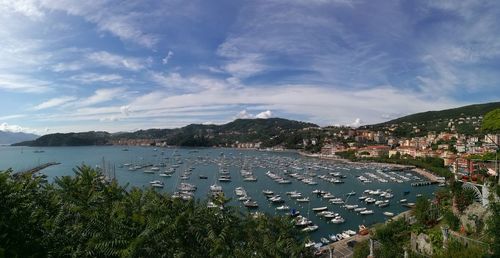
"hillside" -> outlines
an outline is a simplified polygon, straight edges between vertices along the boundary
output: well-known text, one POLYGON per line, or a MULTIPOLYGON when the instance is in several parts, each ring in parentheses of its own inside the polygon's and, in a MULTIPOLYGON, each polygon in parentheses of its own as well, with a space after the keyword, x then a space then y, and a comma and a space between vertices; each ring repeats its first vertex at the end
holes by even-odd
POLYGON ((437 111, 430 111, 413 114, 378 124, 363 126, 362 129, 381 130, 388 130, 393 131, 396 137, 408 137, 425 135, 429 132, 441 132, 445 131, 456 132, 468 135, 481 134, 481 129, 482 117, 487 113, 495 109, 500 108, 500 102, 488 103, 471 105, 455 108, 437 111))
POLYGON ((28 141, 33 140, 40 136, 38 136, 38 135, 26 133, 18 132, 0 131, 0 145, 12 144, 17 142, 24 141, 28 141))
POLYGON ((192 124, 181 128, 171 129, 156 129, 140 130, 135 132, 110 134, 103 132, 97 132, 58 134, 52 134, 43 136, 33 141, 18 143, 14 145, 43 146, 71 146, 94 145, 101 145, 115 143, 120 141, 152 139, 165 142, 169 145, 186 146, 229 146, 238 142, 262 142, 262 146, 268 147, 282 144, 291 148, 297 148, 302 142, 302 138, 298 132, 302 129, 312 127, 319 127, 315 124, 278 118, 270 118, 268 119, 238 119, 229 123, 221 125, 212 125, 192 124))
POLYGON ((37 146, 35 147, 44 146, 78 146, 99 145, 103 145, 108 144, 110 138, 110 134, 106 132, 85 132, 83 133, 58 133, 45 135, 40 137, 35 140, 31 141, 27 141, 14 144, 12 146, 37 146))

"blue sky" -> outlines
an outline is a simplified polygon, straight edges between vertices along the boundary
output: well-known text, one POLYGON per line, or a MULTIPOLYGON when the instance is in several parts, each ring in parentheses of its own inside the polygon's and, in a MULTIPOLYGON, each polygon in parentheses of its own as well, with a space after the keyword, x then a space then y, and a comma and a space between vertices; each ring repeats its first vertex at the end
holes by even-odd
POLYGON ((113 132, 152 128, 172 128, 194 123, 224 123, 239 117, 282 117, 313 122, 322 125, 357 125, 379 122, 411 113, 500 100, 500 2, 474 0, 452 1, 329 0, 203 1, 175 0, 151 1, 0 0, 0 130, 33 132, 40 134, 59 132, 102 130, 113 132))

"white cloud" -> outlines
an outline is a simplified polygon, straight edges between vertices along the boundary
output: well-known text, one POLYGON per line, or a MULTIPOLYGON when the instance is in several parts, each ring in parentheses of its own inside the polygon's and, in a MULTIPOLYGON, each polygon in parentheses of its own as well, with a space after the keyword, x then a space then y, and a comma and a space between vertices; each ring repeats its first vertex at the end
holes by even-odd
POLYGON ((79 107, 83 107, 90 106, 110 101, 114 99, 124 97, 121 95, 126 92, 125 88, 121 87, 117 87, 119 88, 105 88, 96 90, 94 94, 92 96, 79 100, 76 104, 75 102, 75 106, 79 107))
POLYGON ((17 125, 11 125, 5 122, 0 124, 0 131, 15 132, 32 133, 36 134, 37 132, 37 130, 35 129, 24 127, 17 125))
POLYGON ((151 58, 144 59, 140 58, 126 57, 114 54, 104 51, 96 52, 91 53, 86 57, 91 61, 96 63, 110 68, 119 69, 125 69, 133 71, 138 71, 147 68, 151 63, 151 58))
POLYGON ((33 20, 38 20, 44 17, 45 16, 42 10, 41 11, 37 2, 37 0, 0 0, 0 11, 13 11, 17 13, 19 13, 33 20))
POLYGON ((169 60, 171 59, 174 54, 173 52, 169 50, 167 55, 162 59, 162 62, 164 65, 168 64, 169 60))
POLYGON ((104 0, 95 0, 90 2, 86 2, 69 0, 60 0, 56 1, 50 0, 40 0, 41 6, 50 10, 64 11, 70 15, 83 17, 87 21, 95 24, 100 31, 108 32, 124 41, 133 42, 148 48, 152 48, 158 43, 158 38, 156 35, 144 32, 143 29, 144 20, 150 19, 151 13, 149 12, 142 13, 134 10, 135 4, 122 2, 119 6, 114 3, 104 0))
POLYGON ((30 76, 21 75, 17 74, 0 74, 0 89, 17 92, 38 93, 48 92, 51 88, 50 83, 45 81, 30 78, 30 76))
POLYGON ((246 111, 248 110, 243 110, 239 112, 235 117, 235 118, 244 119, 254 118, 254 115, 251 114, 246 111))
POLYGON ((105 74, 89 73, 85 73, 83 74, 75 75, 70 77, 71 80, 73 80, 88 84, 90 83, 99 82, 119 82, 123 80, 123 76, 116 74, 105 74))
POLYGON ((354 122, 350 124, 348 124, 349 126, 354 127, 358 127, 362 125, 363 123, 361 119, 360 118, 356 118, 354 122))
POLYGON ((55 107, 60 106, 66 103, 76 100, 76 97, 70 96, 63 96, 61 97, 53 98, 37 105, 32 109, 36 110, 40 110, 55 107))
POLYGON ((269 110, 262 112, 258 114, 255 116, 256 118, 265 119, 271 118, 273 115, 271 111, 269 110))
POLYGON ((120 109, 121 113, 125 116, 129 116, 130 112, 130 107, 128 106, 121 106, 120 109))

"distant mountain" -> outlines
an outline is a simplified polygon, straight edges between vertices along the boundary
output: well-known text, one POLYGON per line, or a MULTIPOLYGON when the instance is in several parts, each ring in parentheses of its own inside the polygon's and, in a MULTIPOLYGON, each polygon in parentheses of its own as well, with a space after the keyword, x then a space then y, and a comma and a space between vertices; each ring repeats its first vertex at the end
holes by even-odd
POLYGON ((110 138, 110 134, 106 132, 95 132, 91 132, 77 133, 62 133, 48 134, 40 137, 35 140, 29 141, 20 142, 12 145, 15 146, 76 146, 99 145, 103 145, 108 144, 110 138))
POLYGON ((304 128, 315 127, 320 127, 315 124, 279 118, 270 118, 268 119, 238 119, 229 123, 221 125, 214 125, 192 124, 181 128, 171 129, 156 129, 140 130, 135 132, 127 133, 122 132, 113 134, 102 132, 72 133, 66 134, 51 134, 40 137, 34 141, 17 143, 16 145, 41 146, 70 146, 93 145, 101 145, 113 143, 117 143, 118 141, 152 139, 164 141, 169 145, 186 146, 227 146, 239 142, 262 142, 264 146, 273 146, 281 144, 291 147, 296 147, 302 143, 302 138, 298 132, 304 128))
POLYGON ((395 133, 396 136, 415 136, 422 135, 430 131, 435 131, 437 132, 451 130, 453 127, 458 133, 471 134, 475 134, 479 133, 482 119, 480 117, 491 111, 500 107, 500 102, 491 102, 493 103, 476 104, 455 108, 437 111, 430 111, 413 114, 378 124, 363 126, 362 129, 380 130, 390 128, 388 127, 396 128, 395 133), (414 132, 416 128, 418 128, 418 132, 414 132))
POLYGON ((28 141, 33 140, 40 136, 38 136, 38 135, 20 132, 19 132, 0 131, 0 144, 5 145, 14 143, 22 141, 28 141))

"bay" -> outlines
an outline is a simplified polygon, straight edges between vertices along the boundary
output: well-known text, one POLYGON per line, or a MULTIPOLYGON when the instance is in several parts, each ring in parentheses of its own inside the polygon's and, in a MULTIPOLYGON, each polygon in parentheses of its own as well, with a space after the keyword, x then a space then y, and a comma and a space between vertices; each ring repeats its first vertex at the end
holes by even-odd
POLYGON ((320 228, 309 235, 316 241, 323 237, 349 229, 358 231, 358 225, 363 224, 368 226, 389 219, 382 213, 386 211, 396 214, 408 210, 398 202, 403 198, 415 203, 418 193, 430 198, 437 186, 410 187, 412 182, 425 179, 412 171, 396 172, 390 175, 401 175, 413 179, 399 183, 394 181, 380 182, 374 179, 371 183, 363 183, 356 177, 361 176, 369 177, 368 173, 385 178, 379 174, 381 166, 314 159, 301 156, 294 152, 273 152, 237 149, 203 148, 175 148, 131 147, 115 146, 57 147, 32 148, 28 147, 0 147, 0 170, 11 168, 15 171, 22 171, 46 162, 60 162, 60 165, 48 167, 42 171, 51 182, 56 176, 72 175, 75 167, 84 164, 94 167, 107 167, 113 167, 110 174, 116 177, 120 184, 145 188, 150 187, 150 181, 157 180, 164 182, 164 188, 156 190, 173 193, 181 182, 196 184, 195 198, 206 199, 208 195, 210 186, 216 183, 222 186, 227 198, 231 198, 230 205, 240 207, 242 211, 248 211, 237 199, 234 189, 242 186, 251 198, 259 203, 259 208, 251 211, 259 211, 274 215, 286 215, 286 211, 277 211, 276 207, 283 204, 271 204, 262 191, 268 189, 281 196, 289 207, 299 211, 320 228), (381 208, 372 204, 366 204, 358 199, 366 189, 391 189, 394 196, 387 207, 381 208), (374 211, 374 215, 360 215, 339 205, 333 204, 311 192, 316 189, 329 192, 350 204, 355 204, 374 211), (311 208, 327 206, 328 210, 340 214, 346 221, 341 224, 334 224, 316 214, 311 208), (161 171, 153 174, 143 173, 146 168, 134 171, 129 170, 128 164, 156 164, 165 163, 166 167, 160 167, 161 171), (314 174, 313 180, 317 185, 310 185, 284 175, 288 173, 305 174, 314 174), (342 184, 335 184, 319 178, 333 172, 338 172, 345 176, 342 184), (242 168, 249 168, 257 178, 256 182, 243 181, 240 172, 242 168), (309 198, 310 202, 298 203, 285 193, 291 191, 296 191, 309 198), (292 182, 288 184, 279 184, 266 175, 268 171, 284 177, 292 182), (231 182, 218 182, 221 165, 228 170, 231 177, 231 182), (159 173, 175 164, 179 166, 171 177, 159 177, 159 173), (193 168, 191 176, 186 180, 180 179, 182 173, 189 168, 193 168), (348 197, 347 193, 355 191, 356 195, 348 197), (207 179, 201 179, 198 175, 205 175, 207 179), (404 193, 410 191, 409 195, 404 193))

